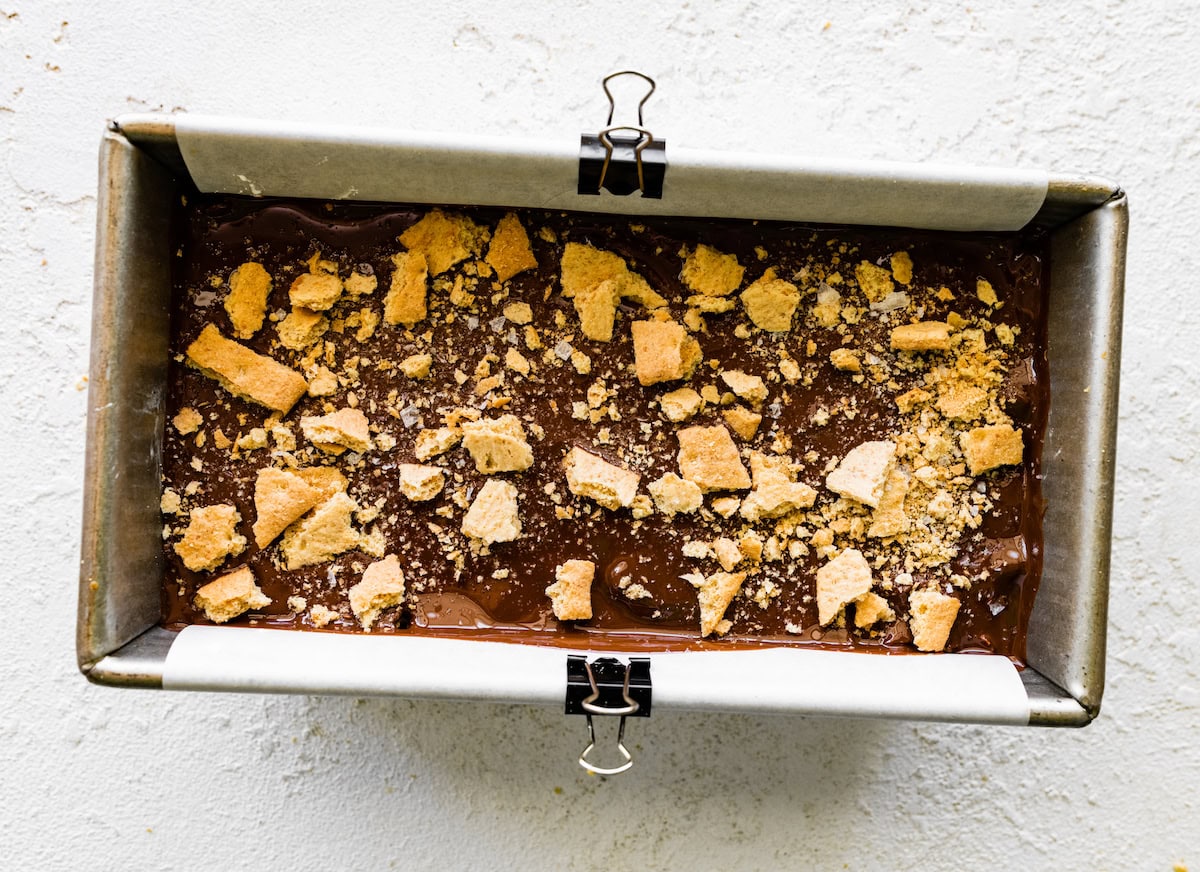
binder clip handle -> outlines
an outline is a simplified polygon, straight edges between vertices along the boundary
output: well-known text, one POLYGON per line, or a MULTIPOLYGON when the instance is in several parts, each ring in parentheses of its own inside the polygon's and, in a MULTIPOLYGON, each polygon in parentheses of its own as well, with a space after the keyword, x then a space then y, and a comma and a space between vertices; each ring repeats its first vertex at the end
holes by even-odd
POLYGON ((649 85, 649 89, 639 102, 637 107, 638 127, 644 127, 643 114, 642 110, 645 104, 656 89, 656 82, 648 75, 632 70, 625 70, 612 73, 602 79, 602 86, 610 105, 610 109, 605 127, 612 125, 616 106, 615 99, 609 87, 609 81, 622 76, 632 76, 642 79, 649 85))
POLYGON ((654 137, 644 125, 643 107, 656 88, 654 80, 641 72, 627 70, 609 74, 601 82, 610 107, 604 127, 596 134, 582 134, 579 161, 578 193, 582 195, 598 195, 603 188, 618 196, 625 196, 636 190, 645 198, 661 199, 666 168, 665 142, 654 137), (616 107, 616 101, 609 86, 610 81, 621 76, 634 76, 643 80, 650 86, 637 105, 637 125, 613 124, 616 107), (616 135, 633 132, 636 136, 616 135))

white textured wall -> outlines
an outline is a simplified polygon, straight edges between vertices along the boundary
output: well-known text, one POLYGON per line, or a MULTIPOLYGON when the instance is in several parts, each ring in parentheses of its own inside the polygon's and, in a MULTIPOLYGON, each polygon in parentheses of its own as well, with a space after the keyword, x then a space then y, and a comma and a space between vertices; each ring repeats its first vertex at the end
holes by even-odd
POLYGON ((1200 869, 1200 641, 1198 597, 1200 269, 1200 6, 1175 2, 1009 2, 971 10, 918 2, 790 10, 777 3, 609 2, 578 10, 570 0, 543 0, 520 11, 474 11, 459 1, 413 4, 280 3, 274 10, 245 3, 79 2, 0 0, 0 549, 4 620, 0 640, 0 868, 15 869, 131 868, 314 868, 355 858, 365 867, 584 868, 927 868, 1200 869), (1127 186, 1132 206, 1108 683, 1102 718, 1087 730, 1072 732, 662 713, 630 726, 640 762, 630 775, 602 783, 575 767, 583 726, 552 711, 372 700, 177 695, 94 689, 74 670, 73 640, 92 262, 96 147, 106 116, 158 108, 572 138, 601 120, 600 75, 629 64, 657 75, 662 93, 648 106, 648 122, 675 143, 741 149, 1022 165, 1103 173, 1127 186))

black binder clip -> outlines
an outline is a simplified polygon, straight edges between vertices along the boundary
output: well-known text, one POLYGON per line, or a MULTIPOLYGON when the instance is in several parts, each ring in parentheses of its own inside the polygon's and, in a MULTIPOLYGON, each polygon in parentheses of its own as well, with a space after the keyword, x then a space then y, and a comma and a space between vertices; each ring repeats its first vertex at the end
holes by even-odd
POLYGON ((610 74, 604 78, 602 84, 610 105, 610 111, 604 128, 597 135, 581 134, 578 185, 578 194, 583 195, 598 195, 603 187, 614 195, 625 196, 637 190, 646 198, 661 199, 666 167, 665 141, 655 138, 643 124, 642 108, 655 90, 654 80, 639 72, 628 70, 610 74), (608 85, 611 79, 625 75, 637 76, 649 84, 649 90, 638 104, 638 126, 612 126, 615 109, 615 101, 608 85))
POLYGON ((565 705, 565 714, 586 714, 589 737, 589 743, 579 757, 579 764, 590 773, 601 775, 616 775, 633 767, 632 757, 623 743, 626 717, 650 717, 652 694, 649 657, 631 657, 628 666, 615 658, 603 657, 590 662, 582 655, 569 655, 567 659, 567 683, 565 705), (620 717, 617 749, 624 761, 614 767, 600 767, 588 759, 596 744, 593 715, 620 717))

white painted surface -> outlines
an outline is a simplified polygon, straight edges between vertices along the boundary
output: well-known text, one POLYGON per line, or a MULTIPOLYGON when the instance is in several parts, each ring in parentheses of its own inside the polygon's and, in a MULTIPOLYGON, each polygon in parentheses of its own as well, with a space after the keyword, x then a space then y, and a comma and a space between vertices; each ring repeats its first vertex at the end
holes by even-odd
POLYGON ((1200 617, 1196 613, 1200 471, 1197 163, 1200 159, 1200 7, 1182 2, 1005 3, 987 11, 921 3, 791 10, 770 2, 710 7, 611 1, 588 10, 549 0, 520 12, 474 11, 461 4, 374 3, 374 13, 351 12, 348 4, 300 3, 248 12, 249 4, 81 3, 4 0, 0 17, 0 385, 0 506, 6 626, 0 638, 0 867, 18 869, 338 868, 349 860, 368 868, 854 868, 1170 869, 1177 862, 1200 868, 1200 617), (1130 190, 1132 218, 1108 683, 1104 714, 1090 729, 1068 732, 857 721, 663 713, 629 728, 638 764, 629 775, 601 782, 574 766, 584 728, 551 710, 371 700, 135 693, 89 687, 74 670, 72 650, 94 208, 96 143, 106 115, 160 108, 353 123, 381 121, 448 131, 573 137, 604 114, 597 78, 627 64, 657 74, 662 92, 647 106, 648 122, 671 142, 819 155, 962 161, 1102 172, 1130 190))

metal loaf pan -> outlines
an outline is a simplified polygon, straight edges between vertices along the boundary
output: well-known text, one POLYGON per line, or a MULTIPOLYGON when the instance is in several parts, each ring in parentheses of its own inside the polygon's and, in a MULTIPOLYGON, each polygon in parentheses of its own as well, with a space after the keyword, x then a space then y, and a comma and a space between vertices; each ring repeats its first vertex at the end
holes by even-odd
POLYGON ((233 627, 191 627, 179 634, 159 627, 161 574, 160 457, 164 417, 170 284, 168 230, 172 199, 192 184, 205 191, 388 201, 523 206, 618 213, 749 217, 962 230, 1015 230, 1032 223, 1051 230, 1052 257, 1049 328, 1051 403, 1042 463, 1046 498, 1044 572, 1028 631, 1028 668, 1019 671, 1003 657, 971 655, 895 657, 794 649, 652 654, 655 706, 1080 727, 1096 717, 1102 696, 1127 209, 1121 188, 1097 178, 1010 171, 728 154, 671 148, 662 199, 578 195, 576 188, 579 154, 576 144, 358 131, 184 116, 126 116, 111 123, 101 142, 95 279, 77 645, 79 667, 92 682, 125 687, 392 695, 562 704, 567 651, 497 643, 293 632, 233 627))

